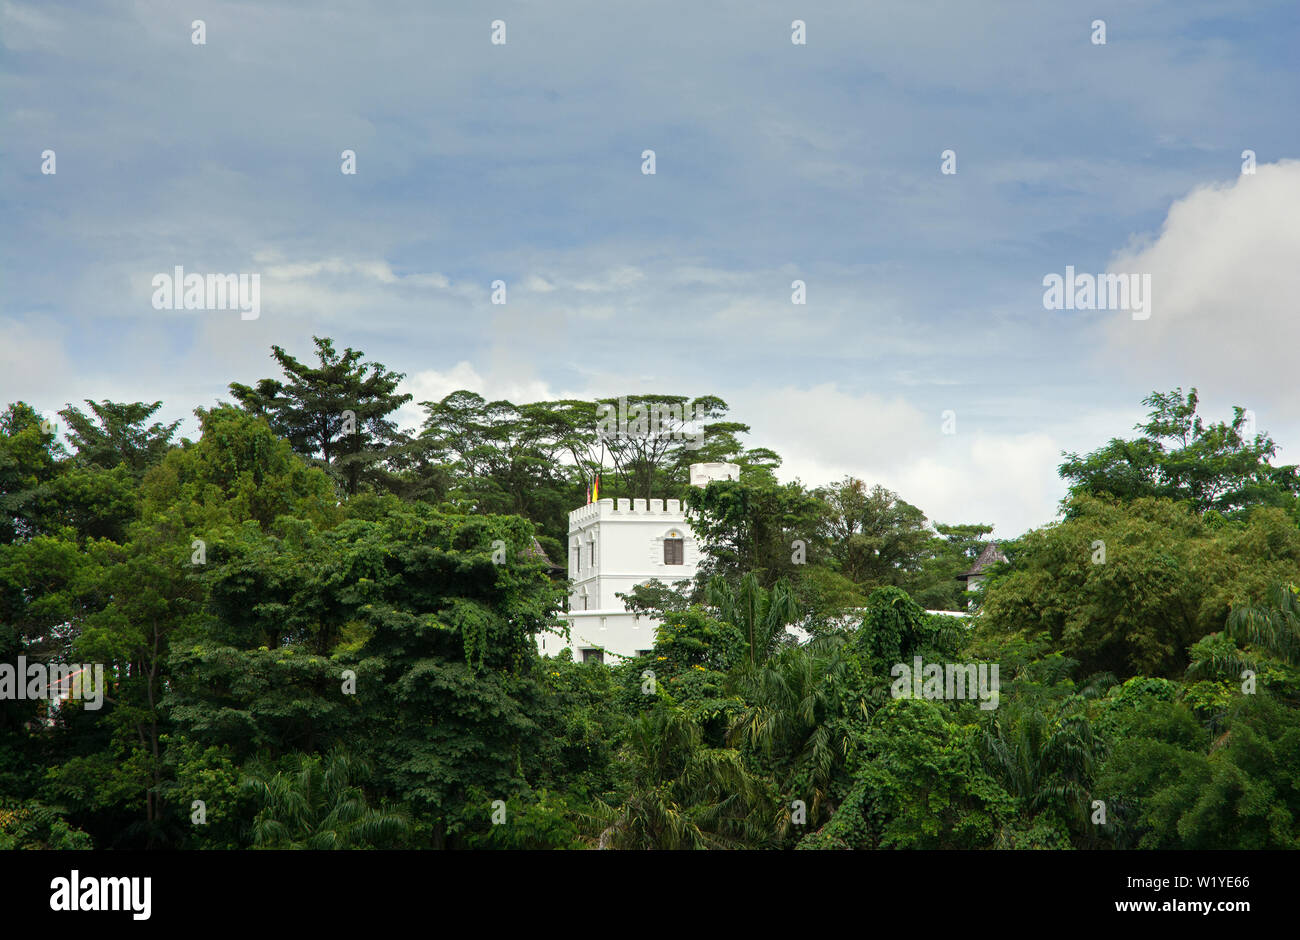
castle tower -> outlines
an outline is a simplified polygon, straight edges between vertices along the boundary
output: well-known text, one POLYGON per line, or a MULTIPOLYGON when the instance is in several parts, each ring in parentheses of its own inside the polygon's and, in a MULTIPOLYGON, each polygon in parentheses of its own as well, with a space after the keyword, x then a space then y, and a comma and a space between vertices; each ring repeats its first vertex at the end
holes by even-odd
MULTIPOLYGON (((568 612, 564 615, 570 627, 570 642, 566 644, 562 638, 546 634, 538 636, 539 652, 552 656, 567 646, 578 660, 616 661, 608 657, 631 657, 653 649, 657 621, 629 613, 616 593, 628 593, 637 585, 655 578, 667 584, 695 577, 701 553, 698 540, 686 521, 684 509, 679 500, 603 499, 570 512, 567 550, 569 578, 572 584, 568 612)), ((739 480, 739 468, 736 464, 710 463, 690 466, 690 484, 703 487, 713 480, 739 480)))

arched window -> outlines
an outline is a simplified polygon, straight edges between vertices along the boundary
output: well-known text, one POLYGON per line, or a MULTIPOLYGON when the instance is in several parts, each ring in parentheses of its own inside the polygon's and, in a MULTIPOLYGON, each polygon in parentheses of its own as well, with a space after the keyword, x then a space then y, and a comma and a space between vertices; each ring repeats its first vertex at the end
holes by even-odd
POLYGON ((672 530, 665 537, 663 541, 663 556, 665 565, 684 565, 684 540, 681 533, 676 530, 672 530))

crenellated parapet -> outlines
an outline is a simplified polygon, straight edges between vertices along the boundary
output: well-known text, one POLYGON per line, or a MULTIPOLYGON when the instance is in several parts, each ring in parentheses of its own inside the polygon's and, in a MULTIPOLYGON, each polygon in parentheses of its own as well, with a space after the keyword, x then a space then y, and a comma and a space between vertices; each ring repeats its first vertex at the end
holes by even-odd
POLYGON ((665 500, 661 499, 612 499, 606 498, 571 511, 569 515, 570 529, 579 528, 593 521, 609 519, 647 519, 660 517, 666 520, 673 519, 680 521, 684 518, 681 501, 676 499, 665 500))

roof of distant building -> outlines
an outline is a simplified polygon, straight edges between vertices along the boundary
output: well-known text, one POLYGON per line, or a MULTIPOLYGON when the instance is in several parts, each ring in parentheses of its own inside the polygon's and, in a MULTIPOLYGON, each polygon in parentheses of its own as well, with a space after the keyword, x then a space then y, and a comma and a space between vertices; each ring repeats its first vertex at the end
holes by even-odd
POLYGON ((531 545, 525 549, 523 553, 526 557, 540 559, 549 569, 556 570, 560 570, 561 566, 557 565, 551 560, 535 537, 531 541, 531 545))
POLYGON ((1008 560, 999 548, 996 541, 990 541, 983 549, 971 568, 967 571, 957 575, 956 579, 964 581, 971 577, 981 575, 986 567, 998 562, 1004 562, 1008 560))

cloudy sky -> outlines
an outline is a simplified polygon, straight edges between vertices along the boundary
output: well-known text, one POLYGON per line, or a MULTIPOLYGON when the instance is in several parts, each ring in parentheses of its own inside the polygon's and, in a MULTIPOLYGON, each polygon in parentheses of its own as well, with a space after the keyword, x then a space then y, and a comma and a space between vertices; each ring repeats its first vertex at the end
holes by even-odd
POLYGON ((403 372, 418 401, 463 387, 517 401, 644 392, 721 395, 753 430, 749 443, 781 452, 786 477, 817 485, 848 473, 891 487, 939 521, 986 521, 1007 537, 1053 519, 1063 488, 1055 472, 1062 451, 1091 449, 1131 429, 1150 390, 1198 386, 1210 418, 1249 406, 1288 462, 1300 462, 1300 397, 1293 392, 1300 337, 1300 5, 1291 0, 1140 2, 732 0, 710 3, 479 2, 138 0, 106 3, 0 1, 0 403, 21 398, 47 413, 81 399, 162 400, 170 418, 226 397, 226 384, 273 375, 272 342, 304 357, 320 333, 403 372), (259 273, 261 316, 251 321, 230 310, 154 310, 152 278, 179 264, 189 272, 259 273), (1077 271, 1150 273, 1153 298, 1148 320, 1121 310, 1045 310, 1043 277, 1077 271), (356 152, 356 175, 341 173, 341 151, 356 152), (791 43, 793 20, 806 21, 806 45, 791 43), (793 280, 806 282, 807 304, 791 303, 793 280), (507 304, 490 302, 495 279, 507 283, 507 304), (505 45, 491 43, 492 20, 506 22, 505 45), (642 151, 655 151, 656 174, 642 174, 642 151), (956 174, 941 173, 943 151, 956 152, 956 174), (1254 150, 1258 171, 1243 175, 1243 150, 1254 150), (206 44, 193 44, 193 20, 204 20, 206 44), (55 151, 55 174, 42 173, 44 151, 55 151))

